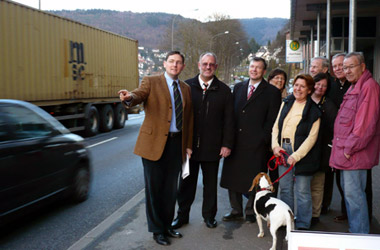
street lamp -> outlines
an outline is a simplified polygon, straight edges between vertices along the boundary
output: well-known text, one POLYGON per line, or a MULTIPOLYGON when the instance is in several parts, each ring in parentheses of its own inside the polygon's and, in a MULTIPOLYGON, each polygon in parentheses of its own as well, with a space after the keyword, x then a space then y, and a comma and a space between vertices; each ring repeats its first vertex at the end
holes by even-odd
MULTIPOLYGON (((174 41, 174 23, 177 16, 179 16, 179 14, 178 14, 176 15, 175 15, 172 21, 171 36, 171 51, 175 50, 174 49, 173 43, 174 41)), ((198 11, 198 9, 194 9, 193 11, 198 11)))
POLYGON ((219 33, 213 36, 210 41, 210 52, 212 48, 213 39, 218 36, 226 34, 229 34, 229 31, 224 31, 226 32, 219 33))

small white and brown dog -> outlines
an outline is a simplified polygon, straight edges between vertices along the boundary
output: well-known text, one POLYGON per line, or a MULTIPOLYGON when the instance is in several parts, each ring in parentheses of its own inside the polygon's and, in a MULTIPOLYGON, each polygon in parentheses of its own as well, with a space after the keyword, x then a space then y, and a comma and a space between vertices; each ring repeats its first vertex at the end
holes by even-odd
POLYGON ((260 172, 254 179, 251 187, 249 191, 251 191, 256 187, 256 194, 254 202, 254 210, 256 214, 256 217, 259 228, 259 232, 258 237, 264 237, 264 232, 262 223, 262 219, 266 220, 269 229, 273 239, 272 248, 271 246, 270 250, 276 250, 276 246, 277 238, 276 233, 279 227, 286 226, 286 241, 290 232, 290 231, 294 229, 294 215, 290 207, 284 202, 279 199, 275 198, 271 196, 274 190, 272 183, 269 177, 266 173, 260 172))

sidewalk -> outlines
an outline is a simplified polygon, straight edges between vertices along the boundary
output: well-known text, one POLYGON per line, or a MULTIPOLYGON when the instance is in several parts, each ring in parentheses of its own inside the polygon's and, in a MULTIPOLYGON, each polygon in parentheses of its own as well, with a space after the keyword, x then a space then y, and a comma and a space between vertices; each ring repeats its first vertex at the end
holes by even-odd
MULTIPOLYGON (((264 222, 265 234, 264 238, 257 238, 258 230, 257 223, 248 224, 243 221, 237 222, 226 222, 222 221, 222 216, 230 211, 227 189, 218 188, 218 212, 216 218, 218 225, 215 229, 206 228, 201 215, 202 193, 202 180, 200 176, 198 183, 198 188, 196 198, 192 207, 189 223, 178 230, 185 236, 180 239, 171 239, 172 244, 169 246, 160 246, 152 239, 152 234, 147 231, 147 225, 145 211, 145 197, 144 192, 139 192, 135 197, 93 230, 72 246, 70 249, 105 249, 109 250, 126 249, 179 249, 183 250, 190 249, 224 250, 237 249, 270 249, 272 242, 272 238, 264 222)), ((319 223, 310 229, 313 231, 345 232, 349 229, 347 223, 334 223, 333 218, 340 214, 340 196, 335 185, 333 199, 330 212, 326 215, 321 215, 319 223)), ((380 179, 380 168, 376 167, 372 170, 373 188, 373 217, 371 227, 371 234, 380 234, 380 226, 378 221, 380 217, 380 189, 376 181, 380 179)), ((285 241, 282 249, 287 249, 287 245, 285 241)))

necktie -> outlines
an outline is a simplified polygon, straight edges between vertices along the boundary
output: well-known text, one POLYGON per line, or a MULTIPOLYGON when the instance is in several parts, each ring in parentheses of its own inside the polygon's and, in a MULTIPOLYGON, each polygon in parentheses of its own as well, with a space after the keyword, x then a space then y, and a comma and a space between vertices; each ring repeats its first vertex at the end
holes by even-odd
POLYGON ((255 88, 254 85, 249 85, 250 89, 248 96, 247 95, 247 100, 249 100, 253 93, 255 88))
POLYGON ((178 130, 182 130, 182 117, 183 109, 181 95, 178 88, 178 84, 175 80, 173 83, 173 88, 175 104, 176 123, 176 126, 178 130))
POLYGON ((207 90, 208 84, 209 83, 204 82, 206 83, 203 83, 204 88, 203 91, 205 92, 207 90))

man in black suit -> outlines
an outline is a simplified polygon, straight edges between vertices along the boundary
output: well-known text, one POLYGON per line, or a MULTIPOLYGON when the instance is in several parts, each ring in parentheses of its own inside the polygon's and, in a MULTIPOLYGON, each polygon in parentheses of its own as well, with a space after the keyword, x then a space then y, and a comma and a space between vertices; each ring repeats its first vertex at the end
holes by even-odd
POLYGON ((221 157, 228 157, 231 151, 233 140, 233 124, 234 120, 233 113, 233 100, 231 90, 226 84, 222 82, 214 75, 217 68, 216 57, 214 53, 206 52, 201 55, 198 64, 200 74, 191 79, 185 81, 190 84, 194 115, 193 144, 193 152, 190 161, 190 175, 184 179, 180 179, 179 191, 177 200, 179 205, 177 218, 172 222, 172 227, 176 229, 189 222, 189 217, 190 209, 195 197, 199 170, 201 167, 203 175, 203 195, 202 214, 205 223, 208 228, 215 228, 217 225, 215 218, 217 211, 217 185, 219 161, 221 157))
MULTIPOLYGON (((233 94, 234 100, 235 122, 235 138, 234 147, 230 156, 224 162, 221 180, 221 186, 228 189, 230 202, 232 211, 224 216, 223 220, 227 221, 241 219, 243 218, 243 194, 247 194, 253 179, 258 173, 267 171, 266 163, 271 144, 271 136, 272 128, 277 116, 281 103, 281 94, 279 90, 265 81, 263 77, 266 70, 266 63, 264 59, 255 56, 251 62, 249 68, 249 73, 250 79, 235 85, 233 94)), ((254 195, 250 195, 245 208, 246 222, 255 222, 255 214, 253 209, 254 195)))

